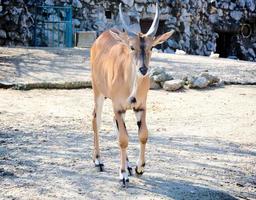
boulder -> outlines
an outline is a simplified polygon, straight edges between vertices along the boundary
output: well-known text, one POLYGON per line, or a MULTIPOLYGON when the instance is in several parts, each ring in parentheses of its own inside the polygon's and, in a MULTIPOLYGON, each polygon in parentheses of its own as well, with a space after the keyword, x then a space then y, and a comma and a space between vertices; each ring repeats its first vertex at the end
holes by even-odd
POLYGON ((163 89, 167 91, 175 91, 181 89, 184 85, 184 81, 182 80, 177 80, 179 79, 175 80, 165 81, 163 85, 163 89))
POLYGON ((154 67, 150 69, 149 75, 152 76, 157 75, 163 73, 164 73, 165 69, 162 67, 154 67))

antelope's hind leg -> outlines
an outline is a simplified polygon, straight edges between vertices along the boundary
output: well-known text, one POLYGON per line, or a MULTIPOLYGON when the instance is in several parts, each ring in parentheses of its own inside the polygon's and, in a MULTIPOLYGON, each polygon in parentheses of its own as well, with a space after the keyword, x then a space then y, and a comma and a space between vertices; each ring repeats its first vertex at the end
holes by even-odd
POLYGON ((94 135, 94 147, 93 160, 96 168, 101 172, 104 170, 104 165, 101 160, 100 156, 99 139, 99 132, 100 128, 102 111, 104 99, 104 96, 100 94, 98 94, 94 92, 94 107, 92 123, 94 135))

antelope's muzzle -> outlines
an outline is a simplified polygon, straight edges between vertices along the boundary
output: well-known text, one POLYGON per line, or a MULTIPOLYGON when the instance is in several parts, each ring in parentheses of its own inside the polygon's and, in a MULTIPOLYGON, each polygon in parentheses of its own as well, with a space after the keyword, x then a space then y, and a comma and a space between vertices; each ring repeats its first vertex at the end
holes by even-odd
POLYGON ((139 70, 143 76, 146 75, 146 74, 148 70, 148 68, 146 67, 140 67, 139 70))

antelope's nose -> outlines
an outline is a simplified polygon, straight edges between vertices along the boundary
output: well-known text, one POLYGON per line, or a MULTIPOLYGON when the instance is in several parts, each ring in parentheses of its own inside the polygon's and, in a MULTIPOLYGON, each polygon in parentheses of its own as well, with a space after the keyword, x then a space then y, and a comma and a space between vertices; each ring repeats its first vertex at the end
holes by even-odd
POLYGON ((147 67, 140 67, 139 70, 143 76, 144 75, 147 73, 148 69, 147 67))

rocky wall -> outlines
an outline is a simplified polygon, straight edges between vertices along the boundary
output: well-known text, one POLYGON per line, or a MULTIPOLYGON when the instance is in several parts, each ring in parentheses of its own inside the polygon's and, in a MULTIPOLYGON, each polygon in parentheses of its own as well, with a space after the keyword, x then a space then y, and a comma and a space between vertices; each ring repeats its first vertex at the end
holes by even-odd
MULTIPOLYGON (((173 29, 176 31, 173 37, 162 47, 164 52, 173 53, 176 49, 180 49, 190 54, 203 55, 209 56, 212 52, 217 52, 223 57, 237 58, 245 60, 256 61, 256 0, 160 0, 161 14, 161 26, 162 32, 173 29)), ((34 9, 36 4, 53 5, 72 5, 73 11, 73 24, 74 30, 95 30, 98 34, 111 27, 120 25, 118 14, 118 3, 123 2, 124 12, 127 16, 127 23, 131 24, 131 28, 139 30, 139 20, 143 26, 143 20, 152 20, 154 16, 155 8, 154 0, 116 0, 112 1, 94 0, 47 0, 43 1, 27 0, 18 0, 14 1, 8 0, 2 0, 0 8, 0 45, 31 45, 33 32, 32 24, 35 14, 34 9)), ((45 16, 50 18, 50 15, 45 16)))

